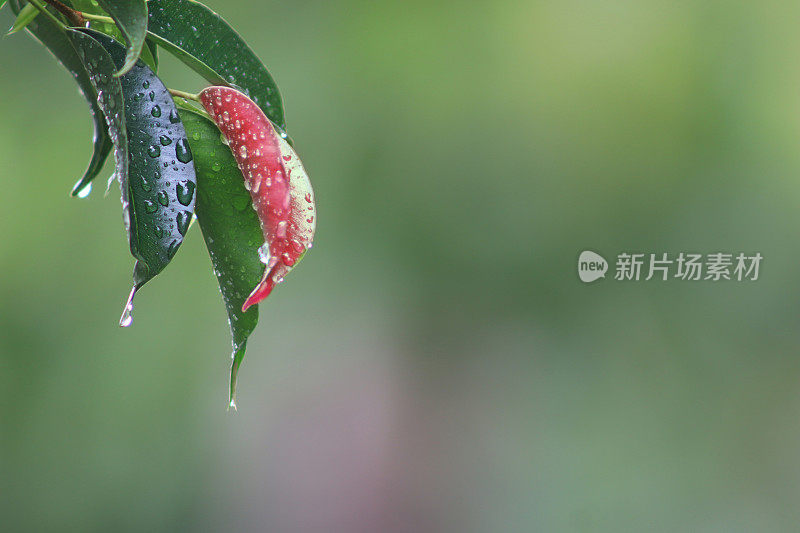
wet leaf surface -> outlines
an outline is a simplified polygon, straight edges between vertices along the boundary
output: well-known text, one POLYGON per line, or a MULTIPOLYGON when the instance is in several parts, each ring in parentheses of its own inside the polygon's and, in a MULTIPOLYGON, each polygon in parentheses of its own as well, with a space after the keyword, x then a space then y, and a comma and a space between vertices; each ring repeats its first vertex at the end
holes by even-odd
MULTIPOLYGON (((124 207, 128 203, 126 187, 122 187, 122 181, 128 173, 129 158, 128 153, 128 143, 125 119, 123 109, 124 99, 121 84, 118 78, 112 76, 117 67, 108 52, 92 35, 93 30, 85 30, 69 29, 66 34, 78 53, 89 76, 90 82, 95 92, 98 96, 97 103, 104 115, 109 137, 114 148, 115 170, 115 175, 120 181, 124 207)), ((129 226, 127 211, 124 215, 126 230, 129 226)))
POLYGON ((286 129, 282 99, 275 82, 264 65, 234 29, 222 18, 203 4, 189 0, 150 0, 149 5, 149 31, 158 44, 181 60, 213 84, 232 85, 242 89, 264 112, 270 120, 282 130, 286 129))
POLYGON ((246 312, 242 312, 242 307, 250 292, 260 281, 265 268, 259 257, 258 249, 264 242, 260 223, 252 205, 250 195, 245 187, 243 177, 229 148, 221 142, 220 133, 214 123, 190 108, 181 106, 180 111, 195 158, 198 188, 196 214, 211 258, 228 314, 233 346, 230 388, 230 399, 233 403, 238 369, 244 356, 248 337, 256 326, 258 319, 258 305, 251 306, 246 312))
MULTIPOLYGON (((134 270, 134 288, 132 294, 161 271, 171 260, 182 243, 194 211, 196 182, 192 151, 173 99, 160 79, 142 61, 138 61, 132 70, 119 78, 124 96, 124 111, 128 140, 129 165, 127 180, 123 180, 121 188, 127 188, 130 228, 129 232, 131 252, 137 260, 134 270)), ((106 35, 86 29, 104 46, 118 67, 125 61, 125 48, 106 35)), ((124 315, 121 323, 128 322, 129 316, 124 315)))

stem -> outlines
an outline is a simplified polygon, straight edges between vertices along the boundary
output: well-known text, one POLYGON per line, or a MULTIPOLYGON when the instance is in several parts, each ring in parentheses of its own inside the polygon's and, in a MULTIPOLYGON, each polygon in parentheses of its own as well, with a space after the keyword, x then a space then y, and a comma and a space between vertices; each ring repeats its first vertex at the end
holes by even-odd
POLYGON ((84 26, 85 20, 79 11, 73 9, 56 0, 45 0, 45 2, 64 15, 71 24, 75 26, 84 26))
POLYGON ((199 95, 185 92, 173 89, 168 89, 171 95, 189 100, 194 100, 192 101, 200 102, 199 95))
POLYGON ((49 11, 46 8, 39 0, 28 0, 31 4, 35 6, 39 11, 49 18, 56 24, 63 29, 67 29, 64 23, 49 11))
POLYGON ((110 17, 101 15, 97 15, 83 12, 77 12, 86 20, 95 21, 108 23, 115 24, 115 21, 110 17))

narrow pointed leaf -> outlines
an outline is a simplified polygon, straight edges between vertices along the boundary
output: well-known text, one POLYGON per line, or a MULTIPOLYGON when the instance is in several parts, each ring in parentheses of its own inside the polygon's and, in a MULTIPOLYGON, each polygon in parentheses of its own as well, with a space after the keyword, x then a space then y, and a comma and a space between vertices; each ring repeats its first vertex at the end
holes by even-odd
POLYGON ((117 74, 119 76, 129 72, 138 59, 144 45, 147 32, 148 9, 146 0, 97 0, 98 4, 106 11, 116 23, 127 44, 127 49, 124 63, 117 74))
MULTIPOLYGON (((134 270, 134 288, 132 294, 161 271, 170 261, 183 241, 194 211, 196 179, 192 153, 174 101, 162 82, 143 61, 138 61, 132 70, 119 78, 124 96, 124 112, 127 131, 129 162, 127 176, 121 176, 120 188, 127 192, 129 233, 131 253, 137 260, 134 270)), ((125 48, 110 37, 92 30, 85 30, 104 46, 118 68, 125 60, 125 48)), ((128 323, 131 300, 122 321, 128 323)))
POLYGON ((26 4, 19 12, 12 26, 6 35, 11 35, 23 29, 39 15, 39 11, 33 4, 26 4))
POLYGON ((246 312, 242 312, 242 307, 250 292, 261 280, 266 265, 260 261, 258 249, 264 241, 259 220, 252 206, 250 195, 244 185, 243 177, 229 148, 221 142, 220 133, 214 123, 193 110, 181 107, 180 112, 194 154, 198 188, 196 214, 211 258, 228 314, 233 346, 230 387, 230 400, 233 406, 238 369, 244 356, 248 338, 258 322, 258 305, 251 306, 246 312))
POLYGON ((277 86, 267 69, 236 31, 222 18, 203 4, 190 0, 149 0, 149 32, 159 45, 178 58, 213 84, 234 85, 240 88, 262 109, 269 119, 282 130, 286 129, 282 99, 277 86))
MULTIPOLYGON (((77 52, 61 27, 57 25, 46 17, 37 17, 26 28, 33 36, 43 44, 70 73, 76 81, 82 94, 90 106, 94 130, 93 151, 90 163, 80 180, 76 184, 72 192, 73 197, 86 188, 101 170, 112 147, 112 142, 108 134, 102 110, 98 106, 96 93, 90 81, 89 76, 77 52)), ((18 13, 26 6, 31 5, 22 0, 10 0, 9 5, 14 13, 18 13)))
POLYGON ((158 55, 158 48, 156 43, 153 39, 149 38, 145 42, 145 46, 142 53, 142 58, 151 68, 154 72, 158 72, 158 66, 159 62, 158 55), (148 55, 152 58, 149 62, 145 55, 148 55))
MULTIPOLYGON (((104 115, 110 137, 114 146, 115 172, 116 177, 128 175, 128 145, 124 111, 124 97, 120 80, 112 75, 116 69, 116 65, 104 47, 90 35, 91 30, 77 30, 69 29, 67 34, 81 58, 89 76, 90 81, 98 97, 98 104, 104 115)), ((123 205, 127 203, 127 191, 123 189, 123 205)))

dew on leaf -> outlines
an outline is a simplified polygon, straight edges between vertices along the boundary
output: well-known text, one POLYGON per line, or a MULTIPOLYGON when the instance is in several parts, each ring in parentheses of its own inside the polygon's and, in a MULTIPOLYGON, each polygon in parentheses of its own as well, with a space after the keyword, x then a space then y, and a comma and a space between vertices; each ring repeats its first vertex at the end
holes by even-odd
POLYGON ((176 144, 176 153, 177 159, 183 163, 189 163, 192 159, 192 154, 186 139, 180 139, 176 144))

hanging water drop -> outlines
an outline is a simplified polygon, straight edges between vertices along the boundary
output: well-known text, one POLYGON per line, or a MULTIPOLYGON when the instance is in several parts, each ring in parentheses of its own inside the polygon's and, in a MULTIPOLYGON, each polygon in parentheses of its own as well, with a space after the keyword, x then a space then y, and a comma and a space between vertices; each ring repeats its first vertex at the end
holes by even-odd
POLYGON ((77 192, 76 196, 79 198, 84 198, 88 197, 92 189, 92 185, 93 184, 89 183, 87 185, 83 187, 80 191, 77 192))

